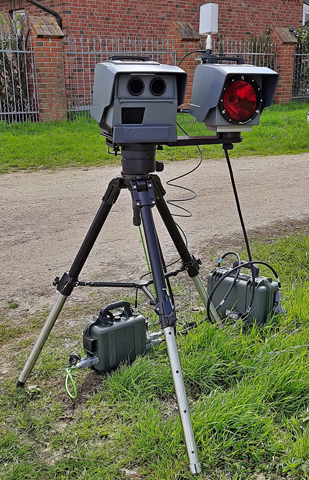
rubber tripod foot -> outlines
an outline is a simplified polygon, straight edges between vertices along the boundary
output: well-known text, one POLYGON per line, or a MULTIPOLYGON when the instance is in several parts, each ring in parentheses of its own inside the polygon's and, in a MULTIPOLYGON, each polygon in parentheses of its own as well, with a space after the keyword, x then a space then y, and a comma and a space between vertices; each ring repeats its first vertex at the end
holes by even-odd
POLYGON ((25 383, 21 382, 20 383, 19 379, 16 385, 18 387, 24 387, 25 383))

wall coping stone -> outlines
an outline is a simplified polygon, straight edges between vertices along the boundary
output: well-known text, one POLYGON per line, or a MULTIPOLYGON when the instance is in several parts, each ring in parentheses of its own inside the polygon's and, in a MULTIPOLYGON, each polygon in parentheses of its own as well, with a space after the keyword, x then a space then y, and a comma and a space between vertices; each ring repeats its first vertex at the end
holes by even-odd
POLYGON ((62 30, 57 23, 54 17, 50 16, 29 16, 29 22, 35 35, 39 38, 45 37, 46 38, 62 38, 65 36, 62 30))
POLYGON ((285 28, 281 27, 277 27, 275 28, 274 29, 272 35, 277 34, 278 39, 284 44, 287 43, 293 44, 297 43, 297 39, 295 37, 290 31, 288 27, 285 28))
POLYGON ((172 22, 172 27, 182 41, 199 41, 199 36, 196 32, 191 24, 186 22, 172 22))

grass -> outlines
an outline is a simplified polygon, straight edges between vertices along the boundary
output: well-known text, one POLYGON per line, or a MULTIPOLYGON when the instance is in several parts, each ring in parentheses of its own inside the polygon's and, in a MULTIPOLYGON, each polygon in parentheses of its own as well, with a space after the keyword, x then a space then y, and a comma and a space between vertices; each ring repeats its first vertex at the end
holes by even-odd
MULTIPOLYGON (((73 122, 55 122, 47 124, 38 123, 34 124, 28 123, 8 125, 0 121, 0 173, 27 169, 36 170, 41 168, 50 169, 81 166, 84 168, 120 162, 119 157, 108 154, 106 150, 105 139, 99 135, 99 130, 97 122, 81 119, 73 122)), ((254 126, 252 132, 243 133, 243 142, 234 146, 231 156, 269 155, 278 154, 292 154, 305 152, 309 151, 309 144, 308 125, 306 121, 309 104, 292 103, 288 105, 274 105, 263 112, 259 126, 254 126)), ((168 161, 196 158, 198 154, 196 147, 164 147, 163 151, 157 153, 157 159, 168 161)), ((214 132, 206 132, 204 125, 197 123, 190 115, 179 115, 178 120, 180 125, 191 135, 208 135, 214 132)), ((214 158, 222 158, 222 146, 202 146, 203 155, 205 159, 214 158)))
MULTIPOLYGON (((122 478, 154 480, 193 480, 194 476, 189 473, 182 432, 165 345, 161 344, 138 359, 130 366, 124 365, 111 374, 98 374, 90 370, 73 373, 79 393, 75 401, 69 398, 63 386, 69 353, 77 350, 82 354, 81 339, 85 316, 97 314, 100 306, 95 295, 81 307, 70 298, 61 316, 71 322, 57 322, 24 389, 16 389, 16 381, 46 318, 46 312, 36 318, 19 311, 21 307, 13 298, 7 302, 7 316, 13 320, 0 319, 1 350, 0 387, 0 478, 6 480, 85 480, 118 480, 122 478), (74 319, 74 328, 69 327, 74 319)), ((270 319, 265 325, 248 327, 240 322, 218 326, 206 322, 198 300, 187 284, 175 280, 174 290, 180 318, 196 322, 199 326, 184 336, 177 337, 196 441, 203 470, 200 480, 309 480, 309 360, 308 349, 309 327, 309 243, 308 229, 297 233, 283 232, 278 240, 266 236, 260 244, 256 239, 251 247, 253 258, 268 262, 278 271, 283 287, 283 304, 288 313, 270 319)), ((70 123, 0 125, 0 171, 4 173, 16 170, 76 166, 89 167, 119 160, 105 156, 105 144, 95 123, 80 120, 70 123)), ((260 126, 245 134, 243 143, 234 147, 233 156, 250 155, 290 154, 308 151, 309 145, 308 125, 305 121, 309 105, 292 104, 287 106, 273 106, 263 114, 260 126)), ((197 156, 194 149, 166 148, 158 154, 158 159, 176 160, 197 156)), ((204 135, 203 127, 186 115, 178 120, 193 135, 204 135)), ((203 147, 205 158, 222 158, 222 148, 218 147, 203 147)), ((142 312, 153 320, 153 314, 142 305, 142 312)), ((117 300, 106 297, 106 303, 117 300)))
MULTIPOLYGON (((285 315, 274 317, 263 326, 250 328, 240 322, 219 327, 203 321, 203 313, 187 309, 187 320, 195 320, 200 326, 178 339, 184 377, 203 473, 199 478, 206 480, 292 479, 303 480, 309 477, 309 360, 308 349, 309 327, 309 230, 286 236, 274 242, 271 238, 252 244, 252 256, 270 263, 278 271, 283 284, 285 315)), ((81 350, 82 321, 78 321, 68 340, 68 332, 57 322, 25 388, 17 389, 15 385, 18 374, 29 352, 28 332, 10 331, 5 344, 11 365, 12 377, 2 382, 0 402, 0 477, 6 480, 35 479, 95 479, 118 480, 122 478, 157 480, 187 480, 195 478, 189 472, 169 365, 164 344, 157 346, 130 366, 124 365, 111 374, 99 374, 89 371, 80 371, 74 374, 79 393, 76 400, 71 400, 65 393, 64 382, 66 362, 70 352, 62 346, 69 343, 81 350)), ((177 299, 186 304, 189 286, 180 288, 176 285, 177 299)), ((74 318, 75 306, 67 302, 68 316, 74 318)), ((40 329, 37 325, 31 332, 35 336, 40 329)), ((39 323, 32 319, 32 325, 39 323)))

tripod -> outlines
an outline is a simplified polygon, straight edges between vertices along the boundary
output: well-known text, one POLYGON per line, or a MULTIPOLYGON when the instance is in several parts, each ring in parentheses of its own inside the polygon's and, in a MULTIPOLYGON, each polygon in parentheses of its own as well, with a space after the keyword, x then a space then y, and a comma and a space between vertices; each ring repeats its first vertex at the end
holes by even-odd
MULTIPOLYGON (((144 232, 156 295, 155 304, 155 309, 164 333, 170 364, 181 420, 191 472, 200 474, 201 468, 198 458, 181 368, 175 337, 176 318, 174 305, 168 292, 162 254, 152 214, 152 208, 156 206, 182 261, 183 268, 192 279, 205 307, 209 298, 199 276, 199 262, 189 252, 164 199, 165 192, 158 176, 151 173, 163 169, 155 159, 156 144, 130 144, 122 146, 122 174, 111 180, 103 197, 101 205, 92 223, 69 271, 55 281, 59 293, 56 301, 44 325, 25 365, 19 377, 18 386, 23 386, 30 374, 40 353, 67 298, 78 284, 78 277, 103 226, 113 205, 116 201, 122 189, 127 189, 131 192, 134 225, 143 225, 144 232)), ((211 306, 212 316, 217 317, 215 309, 211 306)))

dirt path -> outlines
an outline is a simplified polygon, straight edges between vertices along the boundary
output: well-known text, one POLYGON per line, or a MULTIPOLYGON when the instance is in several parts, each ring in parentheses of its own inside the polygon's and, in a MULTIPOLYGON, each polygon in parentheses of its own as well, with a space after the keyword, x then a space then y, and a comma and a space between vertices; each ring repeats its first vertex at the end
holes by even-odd
MULTIPOLYGON (((19 303, 21 311, 33 312, 51 305, 55 290, 51 283, 56 275, 61 276, 70 266, 97 210, 109 180, 120 173, 120 167, 105 167, 85 170, 69 169, 53 172, 41 171, 30 173, 23 172, 0 176, 0 205, 1 213, 0 230, 1 246, 0 253, 1 279, 0 308, 7 310, 10 300, 19 303)), ((299 155, 243 158, 232 161, 237 186, 247 229, 274 227, 277 222, 307 222, 309 218, 309 153, 299 155)), ((204 161, 198 170, 178 183, 193 188, 198 197, 185 205, 193 213, 193 217, 176 219, 187 234, 190 251, 205 260, 205 245, 215 238, 238 236, 241 231, 226 164, 224 160, 216 161, 204 161)), ((122 280, 136 279, 145 271, 145 262, 137 228, 132 225, 131 195, 126 191, 119 196, 79 279, 122 280)), ((160 176, 164 186, 167 180, 186 172, 197 164, 197 160, 167 164, 160 176)), ((157 226, 162 247, 167 260, 175 257, 175 252, 162 224, 158 219, 157 226)), ((168 186, 166 199, 183 197, 182 191, 168 186)))

